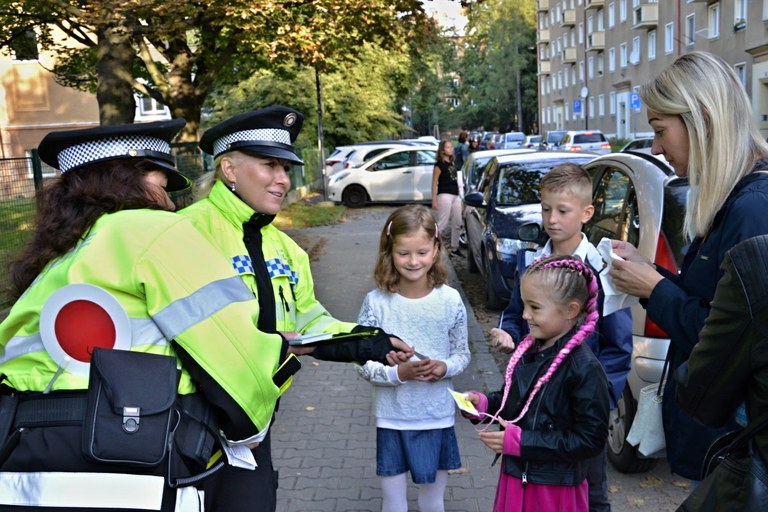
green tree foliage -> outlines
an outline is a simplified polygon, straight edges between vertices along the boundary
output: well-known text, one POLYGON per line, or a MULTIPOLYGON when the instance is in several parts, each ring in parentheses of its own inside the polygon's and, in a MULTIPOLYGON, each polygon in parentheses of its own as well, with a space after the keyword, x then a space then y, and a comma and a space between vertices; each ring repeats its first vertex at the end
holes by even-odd
POLYGON ((531 133, 535 126, 538 98, 536 70, 535 29, 535 4, 527 0, 488 0, 472 6, 464 44, 464 51, 459 71, 462 85, 460 91, 462 103, 460 115, 462 125, 504 131, 516 131, 520 125, 523 131, 531 133))
POLYGON ((125 85, 168 106, 174 116, 188 119, 185 139, 196 139, 203 104, 215 83, 223 79, 234 82, 251 70, 292 63, 310 67, 324 73, 354 57, 367 41, 388 48, 398 48, 406 38, 418 38, 424 24, 424 13, 419 0, 301 0, 293 1, 245 0, 199 0, 175 2, 164 0, 0 0, 0 23, 7 35, 0 43, 0 47, 7 47, 30 30, 35 30, 42 48, 56 53, 59 63, 54 71, 63 83, 89 90, 100 90, 99 101, 102 123, 124 122, 125 103, 134 101, 125 91, 125 85), (67 41, 53 39, 53 26, 71 38, 67 41), (76 49, 68 45, 72 40, 82 45, 76 49))
MULTIPOLYGON (((324 129, 327 145, 331 147, 363 141, 396 138, 404 131, 395 92, 407 71, 408 57, 403 53, 383 49, 371 43, 365 43, 358 54, 343 66, 330 66, 336 70, 323 75, 324 113, 324 129)), ((236 84, 221 86, 211 95, 206 105, 203 127, 214 124, 232 115, 276 103, 288 105, 304 113, 305 122, 297 144, 303 148, 316 147, 317 107, 314 96, 315 74, 311 68, 290 64, 275 70, 259 70, 236 84)))

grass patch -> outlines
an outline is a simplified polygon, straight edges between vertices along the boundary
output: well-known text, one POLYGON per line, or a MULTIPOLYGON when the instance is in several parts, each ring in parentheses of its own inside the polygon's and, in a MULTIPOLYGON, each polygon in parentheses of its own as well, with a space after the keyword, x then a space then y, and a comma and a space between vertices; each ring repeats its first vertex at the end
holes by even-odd
POLYGON ((345 206, 335 205, 330 202, 322 202, 315 204, 307 204, 301 201, 298 201, 293 203, 288 207, 281 210, 273 222, 273 225, 280 229, 297 229, 311 227, 332 225, 338 223, 340 219, 346 210, 345 206))
POLYGON ((8 278, 8 266, 11 259, 15 258, 23 246, 27 238, 32 232, 36 210, 34 199, 17 199, 13 200, 0 202, 0 232, 4 234, 0 239, 0 276, 0 307, 6 305, 8 301, 5 292, 9 283, 8 278))

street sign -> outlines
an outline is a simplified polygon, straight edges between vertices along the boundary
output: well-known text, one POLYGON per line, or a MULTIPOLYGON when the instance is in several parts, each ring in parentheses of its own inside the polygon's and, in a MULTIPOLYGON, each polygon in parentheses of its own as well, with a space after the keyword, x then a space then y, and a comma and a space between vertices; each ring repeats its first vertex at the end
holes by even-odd
POLYGON ((582 112, 582 100, 577 99, 573 99, 573 113, 576 114, 581 114, 582 112))
POLYGON ((639 93, 635 92, 631 92, 633 93, 630 93, 630 108, 634 111, 639 112, 641 109, 641 103, 639 93))

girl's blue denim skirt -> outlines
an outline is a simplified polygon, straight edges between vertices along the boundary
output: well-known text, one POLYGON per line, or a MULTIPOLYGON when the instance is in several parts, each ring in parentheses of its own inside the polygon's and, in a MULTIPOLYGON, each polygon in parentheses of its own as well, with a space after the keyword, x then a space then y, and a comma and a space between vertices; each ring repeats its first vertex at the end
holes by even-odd
POLYGON ((461 468, 461 461, 454 426, 442 429, 424 430, 398 430, 377 428, 377 476, 394 476, 410 471, 412 480, 416 484, 424 484, 435 483, 436 471, 456 469, 461 468))

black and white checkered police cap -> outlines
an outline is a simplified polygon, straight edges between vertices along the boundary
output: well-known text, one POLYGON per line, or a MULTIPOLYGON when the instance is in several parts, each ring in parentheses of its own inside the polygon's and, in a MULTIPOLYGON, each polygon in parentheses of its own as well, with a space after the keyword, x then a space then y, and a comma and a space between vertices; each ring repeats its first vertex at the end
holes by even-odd
POLYGON ((295 164, 303 164, 302 160, 297 155, 292 145, 299 133, 303 124, 303 116, 300 112, 285 106, 276 105, 235 116, 212 127, 205 131, 200 141, 200 148, 205 152, 216 157, 230 151, 239 151, 253 155, 271 157, 287 160, 295 164))
POLYGON ((51 132, 44 137, 38 148, 40 158, 47 164, 65 173, 95 163, 118 159, 127 159, 148 160, 166 172, 168 179, 167 191, 181 190, 190 186, 192 182, 176 169, 173 155, 169 144, 187 122, 182 118, 176 119, 156 122, 121 125, 109 125, 86 129, 51 132))

